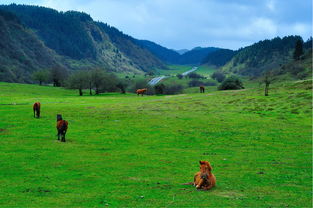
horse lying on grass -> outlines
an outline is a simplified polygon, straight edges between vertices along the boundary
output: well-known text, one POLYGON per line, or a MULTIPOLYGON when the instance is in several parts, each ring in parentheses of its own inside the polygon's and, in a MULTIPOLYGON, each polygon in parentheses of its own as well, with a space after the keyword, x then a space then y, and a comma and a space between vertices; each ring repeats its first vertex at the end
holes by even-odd
POLYGON ((40 102, 35 102, 33 105, 34 119, 35 117, 39 118, 40 116, 40 102), (35 115, 36 113, 36 117, 35 115))
POLYGON ((143 95, 147 90, 147 88, 142 88, 144 89, 137 89, 137 91, 136 92, 139 97, 139 95, 140 93, 143 97, 143 95))
POLYGON ((205 161, 199 161, 200 165, 200 171, 195 174, 194 178, 194 182, 186 183, 182 185, 192 185, 196 186, 197 190, 208 190, 212 188, 216 185, 216 179, 214 175, 212 173, 212 167, 209 162, 205 161))
POLYGON ((61 136, 61 142, 65 142, 65 137, 68 127, 68 122, 65 120, 63 120, 61 115, 59 113, 57 116, 57 124, 56 129, 57 127, 57 133, 58 139, 59 141, 61 136))

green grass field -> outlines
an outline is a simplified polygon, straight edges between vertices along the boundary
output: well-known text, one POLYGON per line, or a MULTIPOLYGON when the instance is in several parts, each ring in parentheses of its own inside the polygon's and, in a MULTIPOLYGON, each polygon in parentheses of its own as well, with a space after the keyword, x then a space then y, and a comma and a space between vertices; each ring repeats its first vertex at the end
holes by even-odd
POLYGON ((172 96, 137 96, 133 94, 124 95, 111 93, 94 96, 79 97, 77 91, 45 86, 18 84, 0 83, 0 162, 0 206, 7 207, 194 207, 312 207, 312 139, 311 118, 312 81, 276 84, 270 91, 270 96, 264 97, 262 88, 253 88, 237 91, 219 91, 202 94, 198 93, 172 96), (193 174, 199 170, 198 160, 207 160, 211 162, 218 186, 209 191, 196 191, 194 187, 180 184, 193 181, 193 174), (56 142, 56 116, 60 112, 69 123, 66 143, 56 142), (32 105, 36 101, 42 102, 42 118, 38 119, 33 118, 32 105))

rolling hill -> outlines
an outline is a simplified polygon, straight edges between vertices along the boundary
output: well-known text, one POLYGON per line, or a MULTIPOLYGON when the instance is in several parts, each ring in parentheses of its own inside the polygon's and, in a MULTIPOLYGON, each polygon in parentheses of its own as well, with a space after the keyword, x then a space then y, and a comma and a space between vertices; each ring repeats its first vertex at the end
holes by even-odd
POLYGON ((209 54, 215 51, 219 50, 219 48, 211 47, 197 47, 191 50, 184 50, 183 49, 184 53, 179 53, 176 51, 162 46, 150 41, 144 40, 137 40, 136 42, 144 48, 148 50, 164 62, 169 64, 194 65, 198 65, 202 63, 204 58, 208 56, 208 54, 209 54))
MULTIPOLYGON (((12 77, 17 76, 13 69, 16 68, 25 72, 21 73, 26 75, 33 71, 43 67, 54 65, 51 61, 58 59, 57 63, 67 69, 78 69, 94 67, 99 67, 111 71, 124 71, 136 73, 142 73, 142 71, 152 71, 156 68, 165 68, 164 64, 155 56, 149 51, 143 48, 136 43, 132 37, 125 35, 115 28, 99 22, 95 22, 88 14, 73 11, 61 12, 48 8, 35 6, 31 6, 11 4, 12 5, 1 5, 0 7, 2 16, 8 16, 2 19, 2 25, 7 25, 2 27, 2 41, 9 40, 9 44, 14 45, 9 47, 8 42, 2 42, 7 46, 0 48, 0 54, 8 54, 8 51, 23 51, 25 47, 33 52, 28 51, 22 54, 36 53, 34 51, 48 50, 44 57, 30 57, 27 59, 30 63, 21 67, 21 62, 16 63, 17 57, 9 56, 3 56, 1 64, 1 72, 5 74, 13 73, 12 77), (25 37, 24 33, 31 34, 34 43, 41 43, 31 47, 26 46, 28 43, 17 37, 25 37), (37 63, 39 59, 44 63, 50 63, 46 65, 37 63), (9 16, 13 21, 8 21, 9 16)), ((21 81, 28 82, 29 76, 19 79, 6 79, 9 81, 21 81)))
POLYGON ((0 79, 1 81, 12 82, 29 82, 29 78, 32 72, 43 68, 47 68, 53 65, 56 65, 60 67, 66 67, 61 64, 62 60, 60 56, 58 56, 56 52, 46 47, 44 43, 40 40, 39 40, 34 32, 24 27, 16 16, 6 11, 0 10, 0 79))
POLYGON ((221 70, 227 73, 234 73, 247 76, 260 76, 264 71, 278 68, 287 63, 292 61, 296 42, 298 40, 302 40, 301 36, 287 36, 282 38, 278 37, 270 40, 263 40, 256 43, 250 46, 243 48, 239 49, 233 57, 228 63, 221 67, 221 70))
POLYGON ((237 52, 232 50, 226 49, 220 49, 208 54, 207 57, 206 57, 202 60, 202 64, 212 66, 219 67, 224 66, 227 62, 231 60, 232 58, 237 52))

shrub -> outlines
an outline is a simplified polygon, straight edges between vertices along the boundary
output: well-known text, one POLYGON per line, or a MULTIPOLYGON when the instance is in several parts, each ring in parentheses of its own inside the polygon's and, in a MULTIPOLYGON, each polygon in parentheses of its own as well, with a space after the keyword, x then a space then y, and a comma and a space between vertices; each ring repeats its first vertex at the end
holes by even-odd
POLYGON ((218 88, 218 90, 229 90, 244 89, 243 84, 239 78, 234 76, 231 76, 224 80, 218 88))
POLYGON ((214 79, 218 81, 219 82, 223 82, 225 78, 225 75, 221 72, 215 71, 217 72, 215 72, 211 75, 212 79, 214 79))
POLYGON ((182 74, 178 74, 175 76, 179 79, 182 79, 183 77, 183 75, 182 74))
POLYGON ((206 78, 201 75, 194 72, 191 73, 187 75, 189 78, 196 79, 202 79, 206 78))
POLYGON ((188 86, 191 87, 198 87, 205 84, 204 83, 204 82, 194 79, 190 81, 189 80, 188 86))
POLYGON ((130 85, 127 91, 132 92, 130 93, 135 93, 137 89, 149 88, 148 87, 148 85, 146 80, 144 79, 139 79, 134 81, 130 84, 130 85))
POLYGON ((164 94, 178 94, 182 93, 183 89, 183 86, 179 84, 173 83, 174 84, 165 85, 164 92, 164 94))
POLYGON ((195 79, 194 79, 192 80, 188 83, 189 88, 190 87, 198 87, 202 85, 207 86, 216 86, 216 83, 214 81, 210 80, 206 81, 207 82, 197 80, 195 79))
POLYGON ((155 86, 154 85, 155 94, 164 94, 165 86, 164 84, 159 84, 155 86))

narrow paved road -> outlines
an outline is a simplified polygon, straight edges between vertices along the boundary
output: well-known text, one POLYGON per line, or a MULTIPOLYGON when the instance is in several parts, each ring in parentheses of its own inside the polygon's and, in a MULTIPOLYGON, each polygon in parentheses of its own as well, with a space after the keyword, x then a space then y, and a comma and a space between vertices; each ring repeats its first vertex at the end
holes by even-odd
POLYGON ((155 85, 160 81, 165 78, 167 77, 165 76, 159 76, 161 77, 156 77, 152 79, 147 83, 152 86, 155 85))
POLYGON ((184 76, 185 76, 194 71, 198 69, 198 67, 193 67, 192 69, 181 74, 184 76))
MULTIPOLYGON (((166 76, 162 75, 164 76, 156 77, 152 79, 148 82, 148 85, 154 86, 155 85, 163 79, 167 77, 168 76, 166 76)), ((198 69, 198 67, 193 67, 192 69, 181 74, 184 76, 185 76, 194 71, 198 69)))

